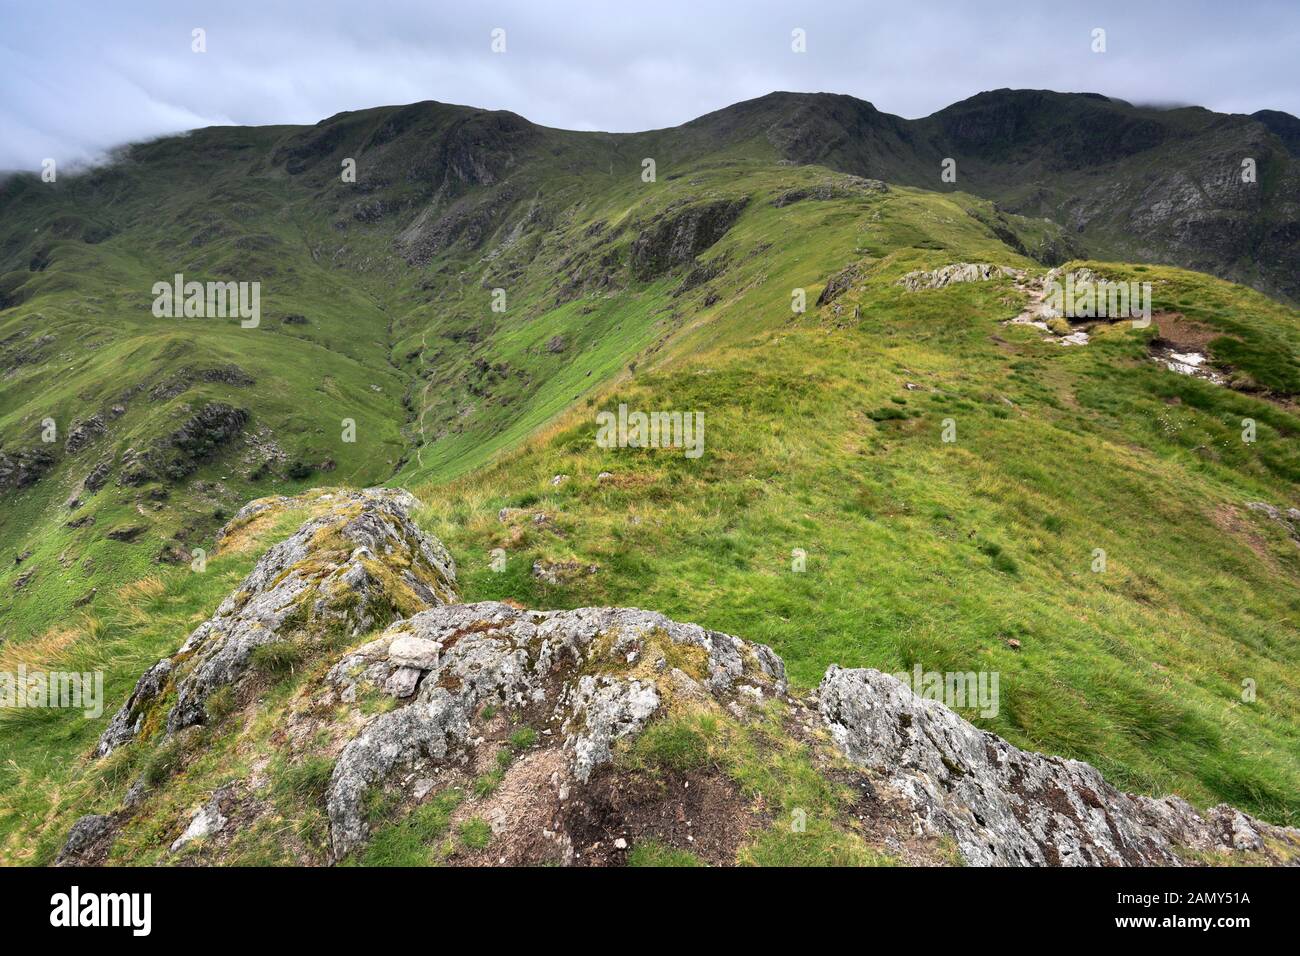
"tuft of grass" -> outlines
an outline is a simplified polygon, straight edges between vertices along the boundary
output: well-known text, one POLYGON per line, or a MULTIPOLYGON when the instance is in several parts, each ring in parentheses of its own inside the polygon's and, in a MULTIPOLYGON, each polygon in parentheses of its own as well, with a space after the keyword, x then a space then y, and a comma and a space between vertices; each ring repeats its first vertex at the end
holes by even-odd
POLYGON ((654 770, 682 773, 702 768, 709 763, 708 739, 694 723, 684 719, 670 717, 650 724, 630 747, 630 755, 632 765, 654 770))
POLYGON ((207 721, 212 724, 218 723, 235 710, 237 703, 237 699, 233 688, 229 685, 224 685, 211 693, 204 702, 204 710, 207 721))
MULTIPOLYGON (((141 777, 146 787, 156 789, 166 782, 180 767, 186 756, 188 739, 179 734, 172 734, 164 737, 155 745, 142 764, 141 777)), ((148 746, 143 743, 137 743, 129 746, 148 746)))
POLYGON ((1020 572, 1016 562, 1004 549, 999 543, 988 541, 980 542, 979 550, 991 559, 993 567, 1004 574, 1016 575, 1020 572))
POLYGON ((895 865, 895 861, 886 854, 872 850, 864 845, 861 840, 824 822, 810 820, 804 832, 793 831, 788 823, 775 825, 761 832, 739 855, 739 862, 744 865, 771 867, 851 867, 895 865))
POLYGON ((252 666, 260 672, 276 677, 281 677, 291 674, 303 661, 303 650, 297 645, 287 640, 278 640, 255 647, 250 657, 252 666))
POLYGON ((328 757, 308 756, 294 763, 283 760, 274 763, 271 770, 272 794, 278 798, 322 806, 327 793, 335 761, 328 757))
POLYGON ((493 769, 477 777, 473 784, 473 791, 476 797, 481 798, 489 796, 496 791, 504 779, 507 771, 515 756, 515 752, 509 747, 502 747, 497 751, 495 759, 496 765, 493 769))
POLYGON ((462 822, 459 827, 458 833, 461 844, 468 850, 480 850, 486 848, 491 842, 493 835, 491 825, 481 818, 474 817, 462 822))
POLYGON ((626 865, 632 867, 702 867, 707 865, 699 857, 689 851, 667 846, 656 841, 649 841, 638 844, 627 853, 626 865))
POLYGON ((509 739, 510 747, 517 752, 531 747, 535 742, 538 736, 536 731, 530 727, 521 727, 512 732, 509 739))
POLYGON ((440 841, 448 833, 452 814, 463 798, 459 790, 451 789, 433 795, 414 809, 405 819, 391 823, 377 830, 366 847, 347 861, 347 865, 382 867, 409 867, 435 865, 444 856, 440 841))

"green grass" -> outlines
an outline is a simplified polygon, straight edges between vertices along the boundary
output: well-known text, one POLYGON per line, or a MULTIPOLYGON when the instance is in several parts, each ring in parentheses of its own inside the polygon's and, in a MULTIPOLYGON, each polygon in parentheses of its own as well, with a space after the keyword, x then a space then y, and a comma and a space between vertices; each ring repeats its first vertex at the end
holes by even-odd
POLYGON ((516 751, 521 751, 533 746, 537 739, 537 733, 532 727, 520 727, 512 732, 509 738, 509 745, 516 751))
MULTIPOLYGON (((1019 311, 1014 293, 1000 281, 907 295, 887 280, 920 263, 899 253, 859 297, 864 319, 848 328, 827 328, 823 315, 638 377, 566 416, 546 434, 467 480, 417 489, 430 504, 428 527, 459 555, 464 596, 546 606, 629 605, 647 607, 770 644, 783 655, 797 685, 813 686, 827 665, 1000 671, 1001 711, 994 719, 966 716, 1022 746, 1091 761, 1119 786, 1155 794, 1178 792, 1202 805, 1225 800, 1281 823, 1298 821, 1300 686, 1296 678, 1299 553, 1283 528, 1245 509, 1247 501, 1294 502, 1300 419, 1283 405, 1170 373, 1144 357, 1149 333, 1116 326, 1085 348, 1065 349, 998 321, 1019 311), (694 462, 672 451, 595 447, 594 411, 623 401, 635 408, 696 408, 706 415, 706 454, 694 462), (541 587, 527 571, 540 558, 597 564, 601 571, 559 587, 541 587), (522 500, 556 517, 552 526, 511 539, 495 511, 522 500), (1241 417, 1256 419, 1261 437, 1251 446, 1239 441, 1241 417), (508 572, 494 574, 487 565, 493 547, 508 548, 508 572), (1271 690, 1249 705, 1240 698, 1247 677, 1271 690), (958 422, 957 443, 939 440, 944 418, 958 422), (791 571, 791 551, 807 552, 807 572, 791 571), (1092 574, 1093 552, 1107 553, 1107 572, 1092 574), (574 476, 557 489, 548 480, 558 472, 574 476), (870 412, 909 409, 907 417, 870 412)), ((1158 308, 1177 308, 1199 321, 1276 329, 1275 340, 1298 352, 1295 313, 1242 288, 1170 268, 1149 267, 1158 308)))
MULTIPOLYGON (((327 483, 293 464, 335 462, 328 484, 406 484, 429 505, 418 520, 454 554, 463 596, 544 607, 643 606, 774 646, 799 690, 815 686, 827 665, 999 671, 1002 703, 997 717, 964 716, 1022 746, 1091 761, 1121 788, 1236 805, 1279 823, 1300 824, 1299 551, 1283 527, 1244 507, 1251 501, 1299 505, 1298 313, 1232 283, 1164 266, 1087 263, 1111 276, 1152 282, 1155 303, 1213 331, 1209 351, 1248 392, 1175 375, 1147 359, 1152 330, 1105 328, 1085 347, 1063 349, 1032 329, 999 324, 1023 306, 1009 279, 907 294, 894 281, 907 271, 969 260, 1035 268, 992 230, 995 210, 968 195, 905 189, 774 207, 775 195, 831 176, 822 168, 775 166, 753 141, 712 153, 652 133, 633 144, 660 157, 661 179, 652 189, 619 172, 621 157, 546 139, 558 163, 522 164, 516 192, 477 248, 463 237, 417 267, 396 260, 397 220, 353 216, 362 200, 315 172, 296 179, 250 158, 284 143, 293 130, 210 130, 144 147, 135 164, 7 202, 0 287, 23 301, 0 311, 0 338, 12 372, 0 382, 3 450, 36 447, 43 417, 59 423, 55 469, 0 508, 0 660, 52 669, 103 670, 107 707, 101 719, 35 709, 0 713, 0 855, 8 862, 48 862, 77 814, 112 808, 141 771, 163 787, 165 803, 126 835, 121 860, 158 859, 157 843, 204 787, 248 770, 229 699, 209 700, 211 759, 176 776, 177 755, 133 745, 103 763, 81 762, 141 672, 207 618, 252 566, 252 553, 212 554, 212 532, 250 498, 327 483), (158 441, 207 400, 249 408, 253 441, 222 450, 185 481, 106 486, 72 511, 64 504, 93 465, 158 441), (686 289, 683 269, 645 284, 626 280, 631 245, 643 224, 685 202, 748 197, 744 215, 700 260, 718 274, 686 289), (193 278, 263 275, 263 328, 150 316, 148 286, 178 270, 193 278), (705 455, 694 461, 671 449, 597 448, 594 415, 618 405, 705 413, 705 455), (107 435, 76 456, 62 450, 70 422, 122 403, 107 435), (530 573, 536 559, 594 563, 600 571, 551 587, 530 573), (167 541, 210 552, 203 573, 155 561, 167 541), (104 242, 53 235, 63 214, 112 227, 104 242), (852 264, 863 278, 829 307, 812 307, 827 280, 852 264), (193 371, 232 363, 256 384, 209 381, 193 371), (502 506, 546 512, 548 524, 499 522, 502 506), (183 372, 188 389, 156 400, 149 393, 183 372), (50 266, 29 271, 33 243, 50 245, 50 266), (508 311, 490 312, 489 290, 508 288, 508 311), (108 530, 143 525, 135 542, 109 540, 108 530), (55 337, 20 363, 13 357, 43 333, 55 337), (808 313, 791 314, 794 288, 807 290, 808 313), (1240 441, 1242 418, 1257 422, 1257 442, 1240 441), (516 230, 540 195, 538 226, 516 230), (508 552, 504 573, 489 566, 496 547, 508 552), (342 419, 356 421, 356 442, 342 441, 342 419), (957 442, 940 440, 944 420, 956 422, 957 442), (1091 572, 1096 549, 1107 552, 1107 571, 1091 572), (1259 687, 1254 703, 1240 698, 1245 679, 1259 687)), ((743 854, 748 863, 875 862, 855 835, 831 824, 841 800, 801 755, 694 718, 653 725, 624 757, 655 773, 719 767, 779 811, 743 854), (807 830, 790 830, 791 812, 809 810, 807 830)), ((321 764, 285 763, 275 792, 295 838, 319 848, 321 764)), ((435 860, 451 834, 440 796, 414 825, 392 824, 372 861, 435 860)), ((303 673, 290 643, 262 647, 257 662, 287 695, 303 673)), ((282 835, 271 829, 244 837, 242 860, 285 861, 282 835)), ((529 728, 516 729, 499 766, 472 785, 479 797, 496 790, 510 758, 536 743, 529 728)), ((1057 237, 1041 222, 1004 217, 1029 250, 1057 237)), ((276 525, 281 536, 303 519, 300 512, 276 525)), ((252 702, 254 723, 274 710, 252 702)))
POLYGON ((485 849, 491 842, 493 834, 491 826, 483 819, 475 817, 462 822, 458 829, 459 840, 464 847, 470 851, 485 849))
POLYGON ((494 793, 503 781, 507 770, 514 759, 514 755, 510 748, 500 748, 496 756, 496 766, 491 770, 476 777, 473 786, 474 795, 480 799, 489 796, 494 793))
POLYGON ((460 791, 447 790, 431 796, 402 819, 377 830, 365 848, 351 861, 352 865, 384 867, 411 867, 435 865, 443 858, 442 840, 450 829, 451 815, 462 800, 460 791))
POLYGON ((636 740, 630 750, 631 764, 649 769, 682 773, 703 768, 708 762, 708 740, 705 733, 688 723, 677 721, 662 721, 651 724, 636 740))
POLYGON ((280 640, 255 647, 250 658, 253 667, 262 672, 275 676, 283 676, 291 673, 302 663, 304 655, 301 649, 288 641, 280 640))
POLYGON ((701 867, 707 865, 691 852, 670 847, 654 841, 647 841, 632 848, 627 855, 626 864, 631 867, 701 867))

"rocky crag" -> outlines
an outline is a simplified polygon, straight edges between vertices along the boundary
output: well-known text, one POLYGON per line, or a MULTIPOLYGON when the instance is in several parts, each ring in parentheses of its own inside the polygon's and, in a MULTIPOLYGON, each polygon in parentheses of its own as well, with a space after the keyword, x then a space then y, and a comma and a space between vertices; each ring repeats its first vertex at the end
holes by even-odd
POLYGON ((245 507, 221 532, 226 541, 293 508, 311 512, 298 531, 266 551, 242 583, 176 652, 149 669, 104 732, 93 761, 101 763, 144 752, 149 758, 119 806, 77 820, 59 862, 237 862, 250 834, 271 832, 291 846, 278 860, 298 863, 383 862, 367 853, 412 833, 430 844, 428 861, 470 864, 773 863, 959 863, 978 865, 1179 865, 1186 862, 1291 862, 1300 857, 1300 831, 1273 826, 1224 805, 1201 813, 1175 796, 1157 799, 1120 793, 1086 763, 1022 751, 879 671, 830 667, 818 688, 804 700, 791 696, 781 659, 768 647, 635 608, 534 611, 499 602, 459 603, 453 559, 411 517, 419 502, 404 491, 365 490, 262 499, 245 507), (283 790, 297 791, 322 822, 317 841, 283 823, 283 790), (222 733, 252 756, 208 787, 204 774, 222 733), (169 790, 200 799, 178 815, 169 790), (277 779, 270 768, 274 759, 292 766, 277 779))

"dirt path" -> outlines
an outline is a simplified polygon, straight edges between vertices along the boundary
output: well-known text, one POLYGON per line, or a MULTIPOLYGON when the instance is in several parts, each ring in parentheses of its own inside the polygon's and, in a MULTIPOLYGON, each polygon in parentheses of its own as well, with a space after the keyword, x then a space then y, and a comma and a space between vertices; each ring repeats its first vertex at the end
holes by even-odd
POLYGON ((1055 334, 1048 323, 1052 319, 1062 317, 1046 300, 1048 293, 1044 275, 1031 278, 1025 270, 1018 270, 1014 285, 1017 290, 1026 296, 1028 300, 1024 309, 1020 314, 1009 320, 1006 324, 1027 325, 1049 333, 1048 339, 1064 346, 1075 345, 1086 345, 1090 339, 1088 333, 1081 329, 1076 329, 1065 335, 1055 334))

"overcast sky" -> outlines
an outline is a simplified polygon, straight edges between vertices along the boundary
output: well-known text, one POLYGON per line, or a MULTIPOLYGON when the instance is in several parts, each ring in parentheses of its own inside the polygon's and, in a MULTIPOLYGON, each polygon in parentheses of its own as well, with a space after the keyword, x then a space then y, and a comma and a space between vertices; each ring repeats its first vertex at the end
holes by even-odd
POLYGON ((536 122, 562 128, 625 131, 673 126, 716 108, 775 90, 843 92, 905 117, 923 116, 982 90, 1007 87, 1099 92, 1136 102, 1194 104, 1232 113, 1269 108, 1300 114, 1300 4, 1297 0, 1067 3, 1050 0, 964 2, 812 0, 785 3, 762 0, 539 0, 453 3, 442 0, 224 0, 199 4, 176 0, 0 0, 0 169, 38 169, 46 156, 64 165, 94 157, 116 144, 213 124, 313 123, 338 111, 429 99, 515 111, 536 122), (791 31, 806 31, 806 53, 791 51, 791 31), (1091 51, 1093 29, 1105 29, 1106 53, 1091 51), (206 53, 191 51, 195 27, 206 32, 206 53), (506 52, 493 54, 491 33, 504 29, 506 52))

